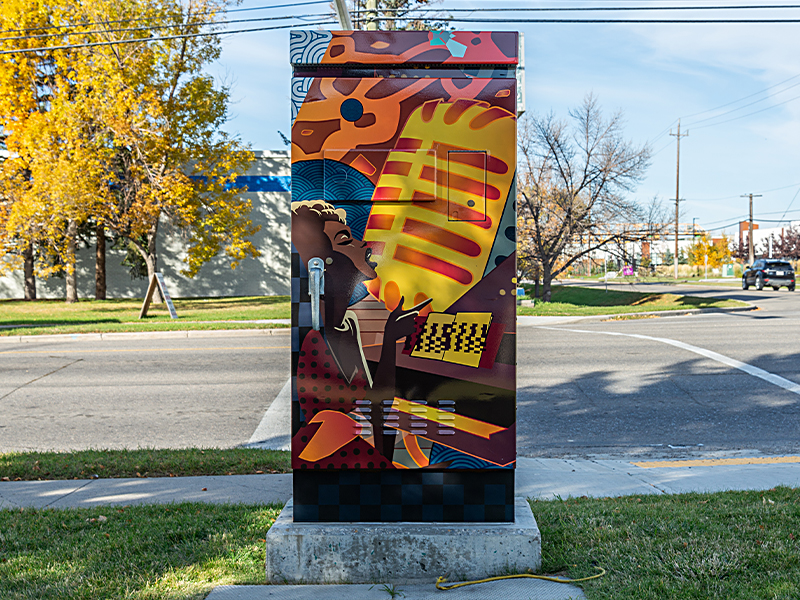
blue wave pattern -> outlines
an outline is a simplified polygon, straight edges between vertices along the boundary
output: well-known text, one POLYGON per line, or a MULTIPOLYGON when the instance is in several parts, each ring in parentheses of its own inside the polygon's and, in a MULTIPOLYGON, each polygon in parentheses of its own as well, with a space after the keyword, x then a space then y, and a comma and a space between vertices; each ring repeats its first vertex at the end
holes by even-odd
POLYGON ((434 443, 430 455, 430 464, 435 464, 445 462, 449 463, 448 469, 508 469, 513 468, 513 463, 508 466, 500 466, 442 445, 434 443))
MULTIPOLYGON (((333 36, 330 31, 320 31, 299 30, 290 32, 290 64, 313 64, 320 63, 333 36)), ((291 84, 291 122, 293 126, 313 79, 310 77, 294 77, 291 84)))
POLYGON ((290 61, 292 65, 303 64, 313 64, 320 63, 333 36, 330 31, 297 30, 290 32, 290 61))
MULTIPOLYGON (((253 176, 245 175, 243 176, 238 176, 234 182, 226 184, 225 188, 229 189, 237 187, 247 186, 247 192, 291 192, 291 176, 253 176)), ((207 179, 203 176, 192 176, 189 178, 201 181, 207 179)))

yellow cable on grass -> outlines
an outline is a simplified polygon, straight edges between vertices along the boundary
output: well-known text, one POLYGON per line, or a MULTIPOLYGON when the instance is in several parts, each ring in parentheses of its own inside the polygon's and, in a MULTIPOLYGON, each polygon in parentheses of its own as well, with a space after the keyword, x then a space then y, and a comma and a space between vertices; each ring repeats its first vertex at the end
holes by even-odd
POLYGON ((455 588, 487 582, 515 578, 529 578, 538 579, 560 583, 573 583, 591 580, 599 578, 606 574, 606 570, 600 567, 595 567, 600 573, 587 577, 575 579, 564 579, 553 577, 540 575, 526 574, 522 574, 493 577, 479 580, 448 585, 442 585, 447 579, 443 576, 439 577, 436 583, 436 588, 440 590, 450 590, 455 588))

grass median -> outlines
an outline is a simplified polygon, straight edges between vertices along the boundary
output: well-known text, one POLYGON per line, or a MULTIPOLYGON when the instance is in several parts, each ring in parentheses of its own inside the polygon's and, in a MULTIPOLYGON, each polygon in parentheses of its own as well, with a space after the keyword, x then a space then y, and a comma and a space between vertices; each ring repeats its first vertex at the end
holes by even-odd
POLYGON ((148 331, 273 328, 283 326, 278 324, 241 323, 241 321, 252 321, 290 318, 290 298, 286 296, 173 299, 178 318, 171 320, 165 304, 151 303, 147 318, 138 319, 142 303, 142 299, 103 300, 82 300, 73 304, 67 304, 62 300, 41 300, 33 301, 11 300, 0 300, 0 335, 22 335, 77 333, 134 332, 148 331))
MULTIPOLYGON (((550 303, 536 301, 534 306, 518 306, 518 315, 551 316, 576 316, 609 315, 657 311, 677 311, 702 308, 721 308, 746 307, 746 303, 734 300, 665 294, 659 294, 591 288, 558 285, 552 287, 550 303)), ((532 294, 533 286, 525 284, 526 293, 532 294)))
MULTIPOLYGON (((40 300, 33 302, 14 300, 0 300, 0 336, 19 335, 162 331, 193 330, 250 329, 285 327, 289 325, 257 322, 261 320, 290 318, 290 298, 285 296, 179 299, 174 301, 179 319, 171 319, 164 305, 151 304, 150 317, 138 319, 141 299, 96 301, 86 299, 70 305, 58 300, 40 300)), ((726 308, 747 305, 739 301, 668 294, 658 294, 557 285, 552 288, 551 303, 537 302, 534 307, 518 306, 518 314, 544 316, 580 316, 658 311, 676 311, 698 308, 726 308)), ((526 290, 532 295, 532 286, 526 285, 526 290)))
POLYGON ((216 449, 212 448, 190 448, 186 449, 89 450, 66 452, 33 452, 0 454, 0 480, 9 481, 59 480, 74 479, 154 477, 216 475, 238 475, 272 473, 285 473, 291 471, 289 452, 251 448, 216 449))
MULTIPOLYGON (((581 584, 588 599, 675 600, 722 598, 727 600, 794 599, 800 597, 800 490, 783 487, 764 492, 632 496, 619 498, 536 501, 530 502, 542 533, 543 573, 557 573, 572 577, 593 575, 595 564, 608 570, 606 577, 581 584)), ((0 597, 11 600, 35 598, 78 600, 101 598, 168 600, 203 598, 215 585, 264 583, 264 538, 281 507, 275 506, 186 504, 58 510, 0 510, 0 597)), ((492 582, 479 586, 485 598, 493 597, 492 582)), ((385 597, 376 586, 375 598, 385 597)), ((431 584, 440 573, 431 573, 431 584)))

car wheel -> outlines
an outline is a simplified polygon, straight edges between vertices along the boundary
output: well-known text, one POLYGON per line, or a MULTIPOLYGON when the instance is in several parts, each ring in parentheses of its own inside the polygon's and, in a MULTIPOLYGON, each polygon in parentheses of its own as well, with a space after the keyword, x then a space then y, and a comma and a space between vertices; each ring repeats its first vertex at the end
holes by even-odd
POLYGON ((795 291, 795 285, 793 284, 789 286, 788 285, 788 290, 791 292, 795 291))
POLYGON ((747 282, 746 277, 743 276, 742 279, 742 289, 744 290, 748 290, 749 288, 749 286, 747 282))
POLYGON ((755 285, 756 289, 760 291, 763 290, 764 284, 763 279, 763 275, 759 274, 756 279, 756 281, 755 285))

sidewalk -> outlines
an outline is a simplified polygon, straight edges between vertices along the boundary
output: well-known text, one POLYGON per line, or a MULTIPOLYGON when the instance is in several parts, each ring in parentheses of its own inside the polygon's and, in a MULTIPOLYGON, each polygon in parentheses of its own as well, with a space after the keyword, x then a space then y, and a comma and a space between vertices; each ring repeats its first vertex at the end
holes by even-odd
MULTIPOLYGON (((637 494, 662 494, 732 490, 765 490, 779 485, 800 486, 800 456, 760 456, 754 452, 747 455, 714 456, 692 460, 656 460, 648 461, 518 458, 516 495, 544 499, 584 496, 601 497, 637 494)), ((286 502, 292 495, 291 474, 17 482, 0 482, 0 509, 17 509, 26 507, 64 509, 114 505, 156 504, 190 502, 261 504, 286 502)), ((289 585, 221 586, 212 591, 206 600, 372 600, 392 597, 390 590, 402 592, 404 600, 425 600, 445 597, 432 583, 386 587, 382 585, 289 585)), ((447 600, 496 598, 550 600, 585 599, 583 592, 576 586, 531 579, 513 579, 460 588, 446 592, 447 600)))
MULTIPOLYGON (((781 485, 800 487, 800 456, 770 457, 752 453, 747 456, 716 457, 692 460, 648 461, 519 458, 516 474, 516 494, 527 498, 547 499, 585 496, 600 497, 640 494, 670 494, 690 492, 710 492, 730 490, 764 490, 781 485)), ((0 508, 84 508, 109 505, 158 504, 188 502, 261 504, 286 502, 292 495, 291 474, 209 476, 193 477, 0 482, 0 508)))

